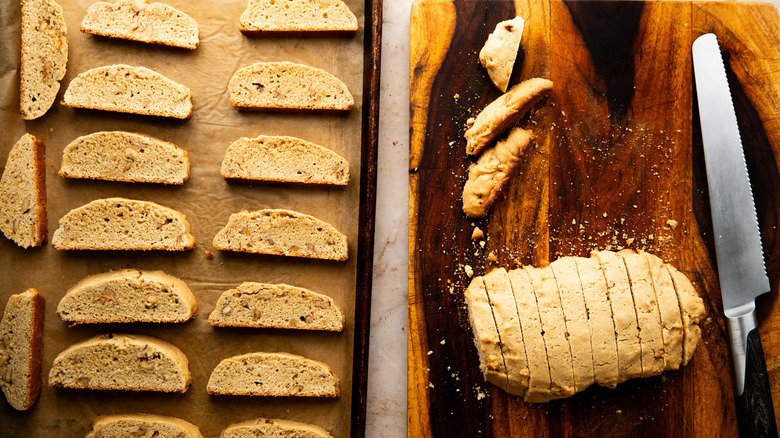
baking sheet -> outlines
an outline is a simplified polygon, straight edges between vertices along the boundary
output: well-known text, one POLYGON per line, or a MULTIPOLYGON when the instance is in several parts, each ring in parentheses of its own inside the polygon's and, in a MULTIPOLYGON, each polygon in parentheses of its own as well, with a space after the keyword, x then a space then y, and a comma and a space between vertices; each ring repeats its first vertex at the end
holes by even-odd
POLYGON ((60 0, 68 28, 69 60, 57 103, 39 120, 24 122, 19 115, 20 4, 14 1, 0 5, 0 19, 7 31, 0 34, 0 167, 17 139, 28 131, 46 143, 49 239, 63 214, 94 199, 117 196, 153 201, 185 213, 197 242, 190 252, 98 252, 56 251, 49 245, 27 251, 0 237, 0 306, 4 306, 9 296, 34 286, 46 298, 42 390, 38 403, 27 412, 18 412, 0 401, 0 435, 14 437, 85 436, 96 415, 142 412, 179 417, 198 425, 205 437, 215 437, 229 424, 259 417, 281 418, 317 424, 336 437, 350 436, 359 211, 363 82, 364 2, 352 0, 345 1, 358 18, 359 30, 354 38, 247 38, 238 31, 238 20, 248 1, 199 2, 194 0, 169 0, 165 2, 191 15, 200 25, 200 46, 192 51, 93 36, 77 31, 85 10, 95 0, 60 0), (47 386, 48 372, 56 355, 71 344, 108 331, 147 334, 174 344, 188 356, 193 385, 183 394, 54 389, 47 386), (67 289, 85 276, 122 268, 161 269, 186 281, 198 300, 198 318, 183 324, 148 324, 63 326, 55 308, 67 289), (182 187, 64 179, 57 176, 63 148, 76 137, 102 130, 121 130, 145 134, 174 143, 189 152, 191 177, 182 187), (346 188, 292 187, 281 185, 228 183, 219 175, 221 161, 229 144, 241 136, 254 137, 258 135, 291 135, 328 147, 346 158, 350 164, 350 182, 346 188), (239 112, 230 106, 227 84, 235 70, 260 61, 290 61, 324 69, 344 81, 355 99, 355 109, 346 115, 239 112), (226 223, 231 213, 264 208, 285 208, 312 215, 330 223, 348 236, 350 258, 346 263, 221 252, 212 248, 212 238, 226 223), (286 330, 213 328, 206 321, 221 293, 245 281, 282 282, 311 289, 332 297, 345 313, 344 333, 324 333, 286 330), (146 66, 192 89, 193 115, 185 121, 66 108, 58 103, 70 79, 90 68, 115 63, 146 66), (207 395, 205 388, 209 374, 222 358, 254 351, 287 352, 326 362, 341 381, 341 395, 338 399, 272 398, 207 395))

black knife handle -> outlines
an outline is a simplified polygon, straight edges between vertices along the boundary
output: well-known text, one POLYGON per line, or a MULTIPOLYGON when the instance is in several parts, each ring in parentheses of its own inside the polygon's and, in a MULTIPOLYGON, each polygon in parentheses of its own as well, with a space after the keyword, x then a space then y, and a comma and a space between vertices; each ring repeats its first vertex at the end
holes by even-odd
POLYGON ((778 431, 776 425, 771 393, 763 350, 757 328, 748 332, 746 347, 745 385, 743 394, 735 398, 735 403, 739 433, 739 437, 762 438, 771 438, 778 437, 778 431))

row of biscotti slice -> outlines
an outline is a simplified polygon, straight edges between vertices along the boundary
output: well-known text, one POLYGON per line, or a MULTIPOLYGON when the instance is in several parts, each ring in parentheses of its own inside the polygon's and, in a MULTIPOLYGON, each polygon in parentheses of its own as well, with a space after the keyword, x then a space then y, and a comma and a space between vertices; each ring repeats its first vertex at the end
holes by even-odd
MULTIPOLYGON (((187 358, 177 347, 159 339, 147 336, 115 333, 99 335, 70 346, 55 358, 49 373, 49 385, 53 387, 78 388, 84 389, 174 392, 186 392, 192 381, 187 358)), ((212 394, 271 396, 338 397, 339 393, 339 382, 328 366, 323 363, 292 354, 256 352, 223 359, 212 372, 207 385, 207 391, 212 394)))
MULTIPOLYGON (((126 437, 139 436, 152 436, 158 438, 203 438, 199 429, 194 425, 181 419, 150 414, 120 414, 97 417, 94 421, 92 428, 85 438, 126 437)), ((333 438, 328 432, 317 426, 288 420, 259 418, 253 420, 232 424, 222 431, 220 438, 241 438, 265 436, 282 436, 292 438, 333 438)))
MULTIPOLYGON (((167 323, 184 322, 196 316, 198 309, 195 297, 185 282, 161 271, 139 271, 132 268, 89 276, 69 289, 58 305, 57 312, 63 321, 71 325, 83 324, 140 322, 167 323)), ((209 318, 209 324, 216 326, 282 328, 297 329, 339 331, 343 329, 343 314, 330 297, 303 288, 282 284, 245 283, 222 294, 209 318)))
POLYGON ((496 269, 484 276, 473 279, 466 292, 466 300, 480 358, 480 365, 486 380, 530 402, 544 402, 573 395, 594 383, 608 387, 635 377, 649 377, 688 363, 700 338, 698 323, 706 314, 703 303, 685 276, 653 255, 645 253, 601 251, 593 254, 591 258, 565 257, 542 269, 527 267, 512 270, 496 269))

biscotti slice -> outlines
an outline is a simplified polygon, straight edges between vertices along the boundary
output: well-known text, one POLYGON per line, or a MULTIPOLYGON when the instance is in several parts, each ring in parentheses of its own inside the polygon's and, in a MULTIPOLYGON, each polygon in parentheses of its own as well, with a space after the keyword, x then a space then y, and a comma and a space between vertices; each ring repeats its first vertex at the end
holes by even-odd
POLYGON ((296 355, 284 353, 266 353, 259 352, 235 356, 222 360, 210 375, 206 390, 210 394, 219 394, 265 396, 326 397, 338 397, 340 393, 338 380, 326 364, 296 355))
POLYGON ((486 69, 491 80, 502 92, 506 91, 519 49, 524 27, 525 20, 518 16, 513 19, 500 22, 496 25, 495 30, 489 35, 487 40, 479 54, 479 59, 482 66, 486 69))
POLYGON ((7 237, 23 248, 28 248, 32 246, 39 246, 46 240, 47 230, 46 188, 45 181, 45 150, 44 143, 30 134, 25 134, 13 147, 9 153, 0 183, 0 230, 7 237))
POLYGON ((649 265, 651 276, 658 301, 659 309, 661 318, 665 352, 665 370, 678 370, 682 361, 683 337, 683 326, 680 305, 675 290, 672 278, 661 259, 649 253, 639 252, 646 258, 649 265))
POLYGON ((303 288, 282 284, 267 284, 251 282, 245 282, 235 289, 228 290, 221 295, 208 319, 209 323, 213 326, 254 327, 296 329, 336 331, 342 331, 344 318, 341 311, 330 297, 303 288))
POLYGON ((62 104, 71 107, 82 108, 184 119, 188 118, 192 113, 191 94, 189 88, 145 67, 136 67, 122 64, 97 67, 80 74, 71 81, 65 93, 62 104))
POLYGON ((23 119, 30 120, 43 116, 53 104, 60 88, 60 82, 65 75, 68 56, 67 30, 62 9, 59 4, 52 0, 22 0, 22 22, 20 80, 20 112, 23 119))
POLYGON ((58 305, 57 312, 64 322, 70 325, 102 323, 148 322, 157 323, 174 323, 187 321, 197 315, 197 303, 195 297, 185 282, 161 271, 141 271, 133 269, 127 269, 89 276, 69 289, 58 305))
POLYGON ((85 438, 142 437, 167 438, 203 438, 199 429, 194 425, 182 419, 149 414, 120 414, 97 417, 94 421, 93 426, 85 438))
POLYGON ((239 109, 256 110, 305 111, 324 112, 348 112, 354 107, 354 99, 343 82, 331 74, 320 69, 290 62, 266 62, 257 63, 239 70, 234 74, 229 83, 230 104, 239 109))
POLYGON ((546 402, 550 400, 550 372, 545 343, 542 333, 542 328, 540 316, 532 281, 527 271, 521 268, 510 270, 507 274, 511 284, 520 320, 529 369, 528 386, 524 394, 524 401, 529 402, 546 402))
POLYGON ((522 396, 528 385, 529 372, 522 330, 520 325, 518 311, 510 281, 504 268, 496 268, 483 277, 501 342, 501 348, 507 370, 508 382, 506 391, 511 394, 522 396))
POLYGON ((231 215, 227 225, 214 237, 213 244, 217 250, 231 251, 344 261, 348 259, 347 237, 327 223, 311 216, 288 210, 279 210, 268 209, 251 212, 244 211, 231 215))
POLYGON ((463 211, 469 217, 475 218, 486 216, 490 208, 519 166, 521 155, 533 144, 534 136, 528 131, 519 128, 511 129, 506 139, 497 142, 495 146, 487 150, 479 157, 478 161, 469 167, 469 174, 463 190, 463 211))
POLYGON ((172 392, 185 392, 191 383, 191 377, 186 356, 176 347, 159 339, 147 336, 116 333, 99 335, 71 346, 59 354, 55 359, 49 374, 49 385, 53 387, 78 388, 98 390, 118 390, 172 392))
POLYGON ((56 250, 157 250, 180 251, 192 249, 194 245, 194 238, 190 233, 190 226, 183 214, 175 210, 150 202, 133 200, 122 198, 107 198, 96 200, 70 211, 59 220, 59 227, 53 235, 52 244, 56 250))
POLYGON ((326 148, 297 138, 284 136, 261 136, 252 139, 243 137, 231 144, 227 150, 221 168, 223 178, 241 180, 345 186, 349 180, 349 167, 346 159, 326 148))
POLYGON ((258 419, 243 422, 230 425, 221 433, 220 438, 256 438, 260 437, 311 438, 333 438, 327 431, 318 426, 294 421, 277 419, 258 418, 258 419))
POLYGON ((523 117, 529 110, 552 90, 553 84, 550 80, 539 78, 532 78, 513 87, 482 110, 475 119, 471 119, 466 123, 470 125, 464 135, 467 141, 466 152, 470 155, 478 155, 496 139, 523 117))
POLYGON ((17 410, 25 410, 31 407, 38 398, 41 388, 41 366, 44 311, 44 298, 34 289, 29 289, 23 293, 11 295, 6 305, 0 325, 0 387, 10 405, 17 410))
POLYGON ((501 342, 484 282, 480 275, 472 279, 464 294, 469 319, 473 334, 474 341, 478 354, 480 370, 485 380, 501 388, 507 388, 508 382, 507 369, 501 349, 501 342))
POLYGON ((247 9, 242 13, 239 24, 239 31, 248 36, 353 36, 358 29, 357 18, 342 0, 289 0, 285 1, 269 0, 249 0, 247 9))
POLYGON ((582 286, 577 271, 576 263, 573 257, 563 257, 550 264, 555 278, 560 298, 571 348, 575 392, 581 392, 594 383, 594 364, 591 343, 591 336, 587 313, 582 286))
POLYGON ((588 314, 588 323, 590 328, 595 380, 601 387, 616 388, 618 377, 618 361, 616 332, 609 299, 607 284, 597 258, 590 258, 574 257, 578 275, 583 288, 583 294, 588 314))
POLYGON ((111 132, 98 132, 77 138, 64 149, 61 167, 58 173, 60 177, 116 181, 170 184, 181 185, 188 179, 190 166, 187 152, 173 144, 150 137, 131 133, 115 131, 111 132))
POLYGON ((697 345, 701 338, 701 330, 698 324, 706 317, 707 313, 702 300, 698 295, 695 290, 689 279, 675 268, 667 264, 666 267, 673 281, 674 286, 679 302, 683 325, 683 346, 682 366, 687 365, 692 357, 697 345))
POLYGON ((623 258, 629 278, 639 326, 640 344, 642 359, 642 377, 648 377, 660 374, 664 371, 664 358, 665 354, 660 313, 658 306, 658 302, 653 285, 648 263, 643 256, 630 250, 624 250, 619 252, 623 258))
POLYGON ((80 27, 81 32, 102 36, 177 47, 189 49, 196 49, 199 43, 199 31, 197 23, 188 15, 172 7, 162 3, 151 3, 147 0, 119 0, 113 3, 103 2, 95 3, 88 8, 80 27))

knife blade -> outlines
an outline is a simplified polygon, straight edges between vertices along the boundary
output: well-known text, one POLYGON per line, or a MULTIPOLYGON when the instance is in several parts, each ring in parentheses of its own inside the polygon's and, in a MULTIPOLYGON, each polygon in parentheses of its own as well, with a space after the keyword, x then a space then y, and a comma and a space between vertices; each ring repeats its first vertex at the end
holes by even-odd
POLYGON ((714 33, 698 37, 692 47, 694 72, 703 143, 706 172, 709 192, 717 262, 724 311, 729 323, 736 398, 735 402, 740 436, 778 436, 763 352, 758 334, 755 313, 755 298, 771 290, 766 273, 755 207, 736 117, 719 44, 714 33))

